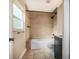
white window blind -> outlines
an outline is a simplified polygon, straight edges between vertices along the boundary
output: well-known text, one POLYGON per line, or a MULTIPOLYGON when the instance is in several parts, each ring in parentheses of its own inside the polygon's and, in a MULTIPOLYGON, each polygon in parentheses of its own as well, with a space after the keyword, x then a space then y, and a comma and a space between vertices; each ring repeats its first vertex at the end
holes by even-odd
POLYGON ((23 18, 23 14, 21 10, 17 5, 13 4, 13 26, 14 30, 23 30, 23 21, 24 23, 23 18))

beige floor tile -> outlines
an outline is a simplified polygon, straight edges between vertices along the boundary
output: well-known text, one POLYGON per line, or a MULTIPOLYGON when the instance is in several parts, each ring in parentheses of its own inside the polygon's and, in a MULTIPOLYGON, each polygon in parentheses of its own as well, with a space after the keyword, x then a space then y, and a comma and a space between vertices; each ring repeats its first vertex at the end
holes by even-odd
POLYGON ((37 49, 33 50, 30 50, 26 52, 22 59, 54 59, 54 55, 53 52, 49 51, 51 50, 45 49, 37 49))

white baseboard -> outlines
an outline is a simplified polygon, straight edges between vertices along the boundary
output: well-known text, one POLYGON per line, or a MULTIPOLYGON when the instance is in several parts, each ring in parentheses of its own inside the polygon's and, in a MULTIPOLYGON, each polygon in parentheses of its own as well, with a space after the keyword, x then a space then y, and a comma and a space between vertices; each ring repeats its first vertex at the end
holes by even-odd
POLYGON ((23 59, 22 58, 27 50, 28 49, 24 49, 24 50, 21 54, 19 58, 19 59, 23 59))

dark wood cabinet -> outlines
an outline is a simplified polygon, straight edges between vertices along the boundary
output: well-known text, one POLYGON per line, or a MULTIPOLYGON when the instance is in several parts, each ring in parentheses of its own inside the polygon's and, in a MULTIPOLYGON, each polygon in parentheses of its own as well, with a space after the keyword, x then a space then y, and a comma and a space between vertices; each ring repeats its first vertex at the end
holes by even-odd
POLYGON ((55 36, 54 37, 54 55, 56 59, 62 59, 62 38, 55 36))

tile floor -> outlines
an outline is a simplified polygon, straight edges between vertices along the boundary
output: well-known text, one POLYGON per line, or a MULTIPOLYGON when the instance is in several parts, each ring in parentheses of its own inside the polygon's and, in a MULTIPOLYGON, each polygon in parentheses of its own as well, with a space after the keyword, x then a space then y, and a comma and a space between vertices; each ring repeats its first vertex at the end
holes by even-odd
POLYGON ((22 59, 55 59, 54 56, 54 52, 52 51, 48 48, 43 48, 39 49, 34 49, 27 51, 24 55, 22 59))

